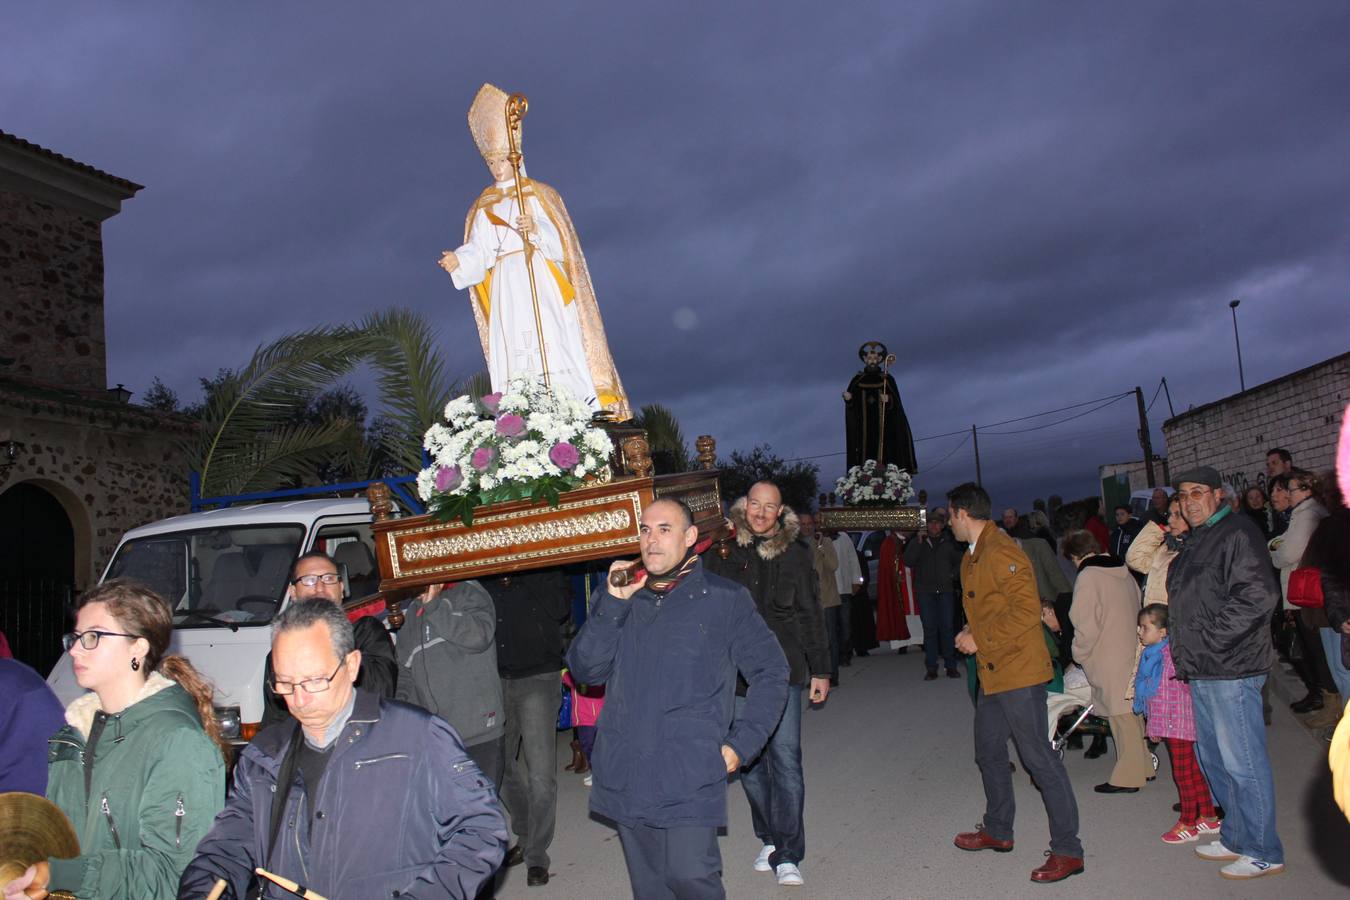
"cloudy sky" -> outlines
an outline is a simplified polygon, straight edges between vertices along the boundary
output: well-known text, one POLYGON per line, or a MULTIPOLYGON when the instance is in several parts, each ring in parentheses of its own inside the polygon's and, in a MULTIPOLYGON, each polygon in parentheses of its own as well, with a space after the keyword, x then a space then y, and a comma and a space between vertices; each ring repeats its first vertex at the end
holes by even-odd
MULTIPOLYGON (((467 303, 434 261, 460 241, 464 212, 489 179, 464 123, 468 102, 484 80, 530 97, 524 149, 531 174, 562 192, 583 241, 618 367, 635 404, 662 402, 676 411, 687 435, 714 434, 722 451, 768 442, 783 457, 818 457, 824 482, 841 471, 842 399, 861 341, 883 339, 900 358, 895 373, 914 432, 919 441, 919 485, 937 493, 975 474, 967 430, 1143 388, 1148 402, 1165 375, 1176 412, 1234 393, 1239 385, 1228 301, 1237 297, 1248 386, 1344 352, 1350 344, 1350 7, 1343 2, 1098 3, 876 2, 427 2, 8 3, 0 13, 1 129, 147 186, 105 227, 109 379, 142 392, 156 375, 189 399, 200 376, 242 364, 259 342, 320 322, 339 323, 394 304, 418 310, 438 326, 450 371, 467 374, 484 367, 467 303)), ((1092 405, 981 432, 982 475, 996 502, 1026 506, 1034 496, 1095 493, 1097 465, 1139 457, 1135 402, 1129 397, 1091 413, 1092 405)), ((1168 403, 1160 396, 1149 412, 1157 447, 1168 403)))

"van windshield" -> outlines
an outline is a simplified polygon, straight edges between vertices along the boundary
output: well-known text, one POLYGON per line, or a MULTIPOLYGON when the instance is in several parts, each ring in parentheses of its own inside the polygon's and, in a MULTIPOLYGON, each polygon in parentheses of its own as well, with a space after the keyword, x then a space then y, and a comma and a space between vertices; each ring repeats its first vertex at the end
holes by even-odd
POLYGON ((203 529, 154 535, 127 541, 119 549, 108 571, 108 578, 130 578, 142 582, 169 601, 174 610, 174 627, 206 628, 267 624, 277 612, 286 590, 287 576, 303 541, 304 529, 301 525, 268 525, 203 529))

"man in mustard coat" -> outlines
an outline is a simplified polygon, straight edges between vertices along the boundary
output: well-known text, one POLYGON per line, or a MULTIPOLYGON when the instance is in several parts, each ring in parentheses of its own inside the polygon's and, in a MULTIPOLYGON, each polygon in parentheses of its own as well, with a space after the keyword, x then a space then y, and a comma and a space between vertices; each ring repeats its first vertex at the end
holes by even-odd
POLYGON ((1049 857, 1030 876, 1033 882, 1057 882, 1084 870, 1082 845, 1078 837, 1078 813, 1070 779, 1049 742, 1046 683, 1053 677, 1053 668, 1043 634, 1037 585, 1027 555, 991 521, 991 503, 988 494, 974 483, 965 483, 949 492, 950 525, 957 540, 969 544, 961 566, 962 601, 969 624, 956 638, 956 650, 974 656, 979 682, 974 731, 976 760, 981 772, 987 804, 983 822, 972 832, 957 834, 954 844, 963 850, 1013 850, 1014 794, 1007 743, 1011 736, 1045 803, 1051 834, 1049 857))

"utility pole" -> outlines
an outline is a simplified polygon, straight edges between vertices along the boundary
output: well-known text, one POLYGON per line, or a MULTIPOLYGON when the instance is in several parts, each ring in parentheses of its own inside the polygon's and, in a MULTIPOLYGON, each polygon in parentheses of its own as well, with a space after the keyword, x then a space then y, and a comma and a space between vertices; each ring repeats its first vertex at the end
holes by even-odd
POLYGON ((1236 315, 1236 310, 1240 303, 1240 299, 1235 299, 1230 302, 1229 306, 1232 314, 1236 349, 1240 380, 1240 390, 1245 393, 1245 376, 1243 370, 1239 336, 1236 315))
POLYGON ((1153 458, 1148 420, 1141 386, 1137 386, 1134 390, 1136 395, 1140 425, 1138 434, 1140 443, 1143 450, 1147 476, 1147 484, 1150 489, 1157 486, 1153 462, 1153 458))
POLYGON ((982 478, 978 444, 978 438, 976 425, 972 425, 972 435, 974 450, 976 473, 976 484, 982 487, 982 478))

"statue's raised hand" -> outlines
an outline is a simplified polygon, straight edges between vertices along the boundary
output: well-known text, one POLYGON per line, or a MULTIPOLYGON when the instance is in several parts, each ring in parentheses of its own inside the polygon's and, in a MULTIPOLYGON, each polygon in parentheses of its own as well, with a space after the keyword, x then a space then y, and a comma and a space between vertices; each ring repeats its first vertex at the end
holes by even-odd
POLYGON ((437 263, 442 269, 448 273, 452 273, 459 268, 460 263, 454 252, 450 251, 445 251, 437 263))

